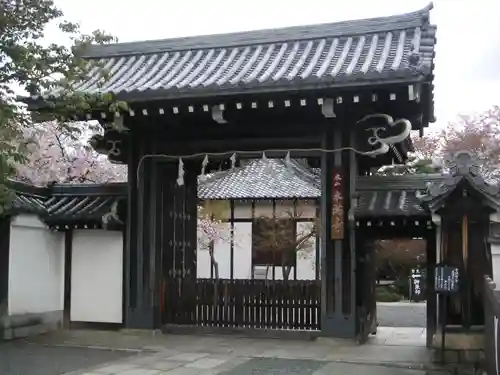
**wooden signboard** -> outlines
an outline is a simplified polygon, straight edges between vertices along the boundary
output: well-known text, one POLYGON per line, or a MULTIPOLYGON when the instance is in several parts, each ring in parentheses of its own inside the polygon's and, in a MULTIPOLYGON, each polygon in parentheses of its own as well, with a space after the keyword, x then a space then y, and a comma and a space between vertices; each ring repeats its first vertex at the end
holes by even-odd
POLYGON ((343 179, 342 175, 339 170, 334 170, 332 177, 332 205, 331 228, 331 239, 335 240, 344 239, 344 209, 343 186, 343 179))
POLYGON ((417 269, 412 269, 410 279, 410 300, 417 302, 425 300, 426 296, 425 294, 426 284, 425 286, 426 275, 425 270, 417 269))
POLYGON ((446 266, 436 266, 435 273, 435 291, 438 293, 454 293, 459 291, 459 272, 458 268, 454 267, 446 266))

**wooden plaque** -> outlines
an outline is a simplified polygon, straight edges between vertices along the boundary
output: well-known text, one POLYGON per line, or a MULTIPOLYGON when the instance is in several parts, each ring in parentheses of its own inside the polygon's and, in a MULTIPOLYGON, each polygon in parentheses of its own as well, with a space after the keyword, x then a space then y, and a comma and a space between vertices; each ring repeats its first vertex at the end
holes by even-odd
POLYGON ((343 186, 343 177, 339 170, 334 169, 332 176, 332 211, 331 216, 331 239, 335 240, 344 239, 344 209, 343 186))

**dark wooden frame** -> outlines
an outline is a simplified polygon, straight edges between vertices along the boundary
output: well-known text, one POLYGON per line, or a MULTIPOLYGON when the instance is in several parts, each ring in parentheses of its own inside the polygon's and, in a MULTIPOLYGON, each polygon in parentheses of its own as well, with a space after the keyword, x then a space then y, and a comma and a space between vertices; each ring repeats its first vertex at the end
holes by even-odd
MULTIPOLYGON (((2 217, 0 220, 0 318, 2 317, 2 313, 7 313, 7 311, 2 311, 3 307, 7 308, 8 301, 9 279, 9 272, 10 250, 10 239, 11 217, 2 217)), ((0 332, 2 327, 0 321, 0 332)))
POLYGON ((484 276, 483 297, 485 312, 485 327, 484 331, 485 339, 484 341, 485 345, 484 354, 485 352, 485 360, 484 369, 487 375, 498 375, 498 369, 500 362, 500 324, 498 324, 500 317, 500 291, 490 277, 484 276))
POLYGON ((426 309, 426 346, 431 348, 433 336, 437 328, 437 303, 436 294, 434 290, 434 269, 436 262, 436 231, 438 227, 433 223, 431 216, 414 216, 412 217, 377 217, 358 219, 356 222, 357 228, 357 236, 362 236, 366 241, 376 240, 403 238, 422 238, 426 240, 426 298, 427 302, 426 309))

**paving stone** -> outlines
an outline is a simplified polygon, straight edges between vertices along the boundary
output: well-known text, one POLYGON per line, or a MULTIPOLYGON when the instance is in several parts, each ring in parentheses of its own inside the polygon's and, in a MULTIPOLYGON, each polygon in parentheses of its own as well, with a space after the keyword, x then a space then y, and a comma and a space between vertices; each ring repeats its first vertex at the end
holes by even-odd
POLYGON ((253 358, 229 370, 220 373, 220 375, 273 375, 277 374, 284 375, 311 375, 325 365, 325 362, 320 361, 308 360, 280 359, 276 358, 253 358))
POLYGON ((133 354, 128 352, 118 351, 68 347, 58 346, 57 347, 31 343, 27 340, 18 340, 9 342, 0 342, 0 375, 57 375, 78 372, 78 375, 85 373, 103 373, 98 369, 119 360, 122 361, 127 359, 133 354))
POLYGON ((184 361, 188 362, 195 361, 202 358, 210 356, 209 355, 209 353, 195 353, 185 352, 187 353, 182 353, 175 355, 172 356, 168 358, 169 360, 180 361, 184 361))
POLYGON ((430 363, 430 354, 426 347, 401 346, 367 345, 364 346, 340 348, 336 348, 336 350, 324 359, 337 362, 371 363, 419 363, 421 364, 430 363))
POLYGON ((104 374, 117 374, 127 370, 133 369, 138 367, 137 365, 128 363, 122 363, 118 364, 114 364, 97 369, 95 370, 97 371, 104 374))
POLYGON ((225 362, 224 360, 212 358, 203 358, 196 361, 190 363, 185 366, 188 367, 203 369, 211 369, 221 365, 225 362))
POLYGON ((157 361, 149 363, 149 364, 143 366, 145 367, 153 369, 160 370, 164 371, 173 369, 179 367, 180 367, 186 364, 186 362, 179 361, 165 360, 157 360, 157 361))
POLYGON ((156 375, 160 373, 160 371, 159 370, 145 369, 140 368, 137 368, 133 369, 129 369, 118 373, 115 375, 156 375))
POLYGON ((358 375, 362 374, 379 375, 426 375, 426 371, 421 370, 407 369, 399 367, 395 367, 371 365, 364 365, 341 363, 328 363, 311 375, 358 375))
POLYGON ((210 374, 211 370, 206 370, 194 368, 183 367, 179 367, 174 369, 165 371, 166 372, 161 372, 160 375, 214 375, 218 373, 211 373, 210 374))
POLYGON ((128 360, 128 363, 135 365, 138 367, 147 367, 147 365, 163 360, 165 358, 154 355, 147 355, 145 356, 139 356, 128 360))
POLYGON ((391 326, 400 328, 401 327, 426 327, 426 302, 422 303, 377 303, 377 318, 380 325, 386 327, 391 326))

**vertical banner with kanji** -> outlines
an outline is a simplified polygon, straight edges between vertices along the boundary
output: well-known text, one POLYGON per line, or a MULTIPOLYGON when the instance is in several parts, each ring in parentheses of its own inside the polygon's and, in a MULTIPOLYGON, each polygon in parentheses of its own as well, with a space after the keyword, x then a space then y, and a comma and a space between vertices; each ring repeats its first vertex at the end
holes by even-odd
POLYGON ((344 238, 344 224, 343 183, 343 179, 342 175, 340 171, 334 168, 332 178, 332 200, 331 233, 331 239, 336 240, 344 238))

